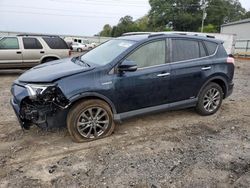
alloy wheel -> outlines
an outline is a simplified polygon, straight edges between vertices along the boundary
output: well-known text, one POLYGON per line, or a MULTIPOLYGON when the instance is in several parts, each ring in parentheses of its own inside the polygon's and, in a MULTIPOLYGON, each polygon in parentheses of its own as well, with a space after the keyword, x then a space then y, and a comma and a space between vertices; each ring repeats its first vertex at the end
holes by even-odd
POLYGON ((105 109, 104 109, 100 107, 93 107, 86 109, 79 117, 77 123, 77 129, 80 134, 85 138, 92 139, 97 138, 103 135, 107 129, 109 125, 109 121, 110 122, 108 114, 105 109))
POLYGON ((204 108, 207 112, 211 112, 215 111, 219 107, 221 99, 221 95, 219 90, 215 88, 212 88, 208 90, 205 95, 203 101, 204 108))

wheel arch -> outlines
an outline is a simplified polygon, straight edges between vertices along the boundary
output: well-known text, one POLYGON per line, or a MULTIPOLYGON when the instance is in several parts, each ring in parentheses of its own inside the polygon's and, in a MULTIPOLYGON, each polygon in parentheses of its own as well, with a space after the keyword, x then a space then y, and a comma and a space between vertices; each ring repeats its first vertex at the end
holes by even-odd
POLYGON ((70 105, 69 107, 70 109, 73 105, 82 100, 94 99, 98 99, 103 101, 109 105, 113 113, 113 114, 117 114, 117 111, 115 106, 113 102, 107 97, 101 94, 94 92, 87 92, 89 93, 84 93, 70 98, 70 105))
POLYGON ((40 64, 42 64, 43 63, 45 59, 52 58, 56 60, 60 59, 60 57, 56 55, 45 55, 47 56, 43 56, 40 60, 40 64))
POLYGON ((208 79, 202 86, 197 96, 198 97, 202 91, 209 83, 213 82, 217 84, 222 88, 223 92, 223 97, 224 99, 227 95, 228 90, 228 86, 227 79, 226 80, 225 76, 219 75, 215 75, 217 76, 213 76, 208 79))

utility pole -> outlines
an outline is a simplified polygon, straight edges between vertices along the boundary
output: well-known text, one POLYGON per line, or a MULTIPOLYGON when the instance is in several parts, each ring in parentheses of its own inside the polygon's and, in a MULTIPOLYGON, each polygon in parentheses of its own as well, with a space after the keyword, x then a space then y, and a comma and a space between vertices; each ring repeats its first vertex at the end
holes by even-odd
POLYGON ((202 3, 203 14, 202 17, 202 24, 201 31, 203 34, 204 26, 204 22, 207 16, 207 14, 206 10, 207 4, 206 0, 203 0, 202 3))

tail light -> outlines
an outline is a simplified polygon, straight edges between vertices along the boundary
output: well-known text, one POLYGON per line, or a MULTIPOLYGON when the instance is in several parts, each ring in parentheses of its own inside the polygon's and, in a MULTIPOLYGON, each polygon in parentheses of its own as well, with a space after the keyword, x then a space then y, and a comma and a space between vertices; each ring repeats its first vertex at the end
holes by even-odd
POLYGON ((69 51, 69 56, 73 55, 72 54, 72 51, 70 49, 69 51))
POLYGON ((227 59, 227 63, 230 63, 235 64, 235 59, 232 57, 228 57, 227 59))

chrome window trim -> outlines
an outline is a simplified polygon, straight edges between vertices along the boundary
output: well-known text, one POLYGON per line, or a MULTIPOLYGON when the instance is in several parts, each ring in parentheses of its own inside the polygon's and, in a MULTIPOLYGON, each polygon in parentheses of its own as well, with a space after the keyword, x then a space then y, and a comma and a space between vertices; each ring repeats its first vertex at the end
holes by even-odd
MULTIPOLYGON (((146 69, 155 68, 162 66, 171 65, 176 64, 183 63, 191 61, 200 60, 207 58, 209 58, 215 56, 217 53, 219 48, 219 44, 217 43, 216 42, 217 46, 217 47, 214 53, 214 54, 208 56, 196 58, 187 60, 172 62, 162 64, 158 65, 150 66, 148 67, 138 68, 136 72, 139 71, 146 69)), ((147 43, 153 42, 160 41, 159 38, 158 40, 154 40, 147 43)), ((167 38, 164 39, 166 42, 167 45, 167 38)), ((172 56, 172 54, 169 55, 172 56)), ((146 42, 145 44, 147 44, 146 42)))
POLYGON ((219 47, 219 45, 217 45, 217 47, 214 53, 214 54, 208 56, 192 59, 187 60, 172 62, 159 65, 151 66, 142 68, 138 68, 138 70, 141 70, 151 68, 157 67, 165 65, 171 65, 181 63, 189 62, 190 61, 199 60, 215 56, 217 54, 219 47))
MULTIPOLYGON (((165 41, 165 47, 166 45, 165 49, 167 46, 167 38, 159 38, 161 39, 156 39, 148 41, 147 41, 139 46, 131 52, 124 57, 117 65, 114 66, 116 67, 125 60, 123 59, 125 59, 130 55, 139 49, 143 46, 144 46, 150 43, 162 41, 165 41)), ((167 53, 166 51, 165 58, 165 63, 157 65, 150 66, 148 67, 138 68, 137 71, 134 72, 136 72, 144 69, 148 69, 150 68, 157 67, 169 64, 170 63, 166 63, 166 59, 167 53)), ((112 68, 109 72, 110 73, 112 72, 112 68)))
POLYGON ((215 56, 217 54, 219 47, 218 43, 217 46, 217 47, 214 53, 214 54, 208 56, 197 58, 187 60, 179 61, 168 63, 168 64, 172 65, 173 64, 182 63, 191 61, 204 59, 207 58, 215 56))
POLYGON ((169 63, 163 63, 165 64, 156 65, 145 67, 139 68, 136 70, 142 70, 152 68, 158 67, 166 65, 169 65, 169 63))

